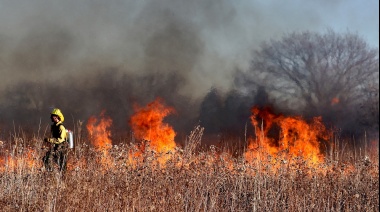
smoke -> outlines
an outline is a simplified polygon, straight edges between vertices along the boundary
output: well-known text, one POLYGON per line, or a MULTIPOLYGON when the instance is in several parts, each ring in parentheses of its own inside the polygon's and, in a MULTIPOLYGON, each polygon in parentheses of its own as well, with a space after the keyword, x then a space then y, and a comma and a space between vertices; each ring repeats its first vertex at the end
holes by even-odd
MULTIPOLYGON (((4 1, 0 2, 0 112, 1 121, 0 128, 13 128, 12 124, 37 127, 41 123, 50 123, 48 114, 53 106, 61 108, 67 117, 68 125, 73 128, 76 120, 87 120, 89 116, 99 114, 104 108, 114 121, 115 129, 128 131, 127 120, 133 112, 132 107, 133 103, 146 104, 159 96, 176 109, 178 114, 169 119, 175 126, 176 130, 187 132, 200 121, 203 113, 201 106, 206 104, 210 87, 217 88, 227 103, 222 111, 229 110, 230 117, 222 122, 237 123, 240 119, 235 120, 233 114, 238 111, 246 110, 253 100, 240 97, 233 89, 233 81, 237 69, 244 70, 248 67, 252 51, 261 42, 289 30, 316 29, 324 29, 330 23, 325 20, 334 15, 334 10, 343 5, 342 1, 302 2, 294 12, 293 6, 286 3, 253 1, 202 0, 188 1, 169 0, 129 1, 112 0, 108 1, 95 0, 75 1, 22 0, 16 1, 4 1), (321 10, 328 14, 321 14, 321 10)), ((247 111, 237 116, 246 119, 247 111)))

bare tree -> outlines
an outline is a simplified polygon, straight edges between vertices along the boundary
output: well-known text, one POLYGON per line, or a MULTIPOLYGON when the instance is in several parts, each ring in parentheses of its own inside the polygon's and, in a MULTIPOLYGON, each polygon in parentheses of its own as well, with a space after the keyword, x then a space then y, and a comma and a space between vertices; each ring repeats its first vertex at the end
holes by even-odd
POLYGON ((310 32, 293 33, 285 35, 279 40, 271 40, 268 42, 264 42, 259 50, 255 51, 249 72, 245 73, 243 78, 258 86, 263 86, 277 104, 305 113, 322 114, 327 111, 340 110, 343 108, 354 108, 367 101, 368 95, 365 95, 369 87, 374 85, 378 87, 379 82, 378 49, 372 48, 360 37, 356 34, 348 32, 343 34, 338 34, 331 30, 327 30, 326 34, 321 34, 310 32))

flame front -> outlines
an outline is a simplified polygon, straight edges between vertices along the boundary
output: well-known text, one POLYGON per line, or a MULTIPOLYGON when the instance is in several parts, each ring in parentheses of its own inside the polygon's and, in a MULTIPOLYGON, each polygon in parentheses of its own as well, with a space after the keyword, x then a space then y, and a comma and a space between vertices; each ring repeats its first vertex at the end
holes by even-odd
POLYGON ((163 123, 164 118, 170 114, 174 113, 174 108, 168 107, 163 104, 161 99, 157 98, 156 100, 150 103, 144 108, 135 107, 135 114, 131 117, 130 122, 131 127, 137 139, 145 140, 149 141, 150 148, 160 153, 169 151, 174 149, 176 146, 174 139, 176 134, 172 127, 165 123, 163 123))
POLYGON ((257 107, 252 108, 251 124, 255 127, 256 135, 256 139, 250 139, 248 149, 251 150, 247 152, 246 157, 258 157, 260 156, 253 151, 259 149, 268 154, 276 158, 281 153, 285 153, 288 160, 296 157, 300 157, 310 162, 310 164, 316 164, 322 162, 324 159, 320 149, 320 140, 327 140, 332 136, 331 132, 328 132, 323 124, 320 117, 315 117, 310 124, 309 124, 299 116, 291 117, 286 117, 282 115, 275 115, 268 107, 261 110, 257 107), (269 137, 269 133, 276 125, 279 129, 278 140, 269 137))
POLYGON ((109 150, 112 144, 111 137, 111 133, 109 129, 112 125, 112 121, 109 117, 105 117, 105 111, 102 111, 100 115, 100 120, 98 120, 95 116, 91 116, 88 121, 86 127, 94 145, 94 146, 100 150, 105 150, 105 151, 109 150))
POLYGON ((112 146, 111 134, 110 130, 109 130, 112 124, 112 119, 104 115, 106 111, 102 111, 100 115, 100 119, 96 118, 95 116, 91 116, 88 121, 86 127, 91 139, 93 144, 97 150, 102 152, 103 154, 101 161, 102 164, 108 166, 111 164, 110 160, 108 156, 108 152, 109 150, 112 146))

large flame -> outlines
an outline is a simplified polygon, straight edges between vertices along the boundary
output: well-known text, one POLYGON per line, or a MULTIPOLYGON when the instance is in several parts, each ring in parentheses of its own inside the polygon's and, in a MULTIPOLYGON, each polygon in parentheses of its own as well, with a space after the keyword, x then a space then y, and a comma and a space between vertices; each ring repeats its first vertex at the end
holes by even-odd
POLYGON ((93 144, 97 150, 103 153, 103 158, 102 156, 101 162, 103 165, 108 166, 111 164, 110 160, 108 156, 108 152, 112 146, 111 133, 110 128, 112 124, 112 120, 109 116, 105 116, 105 111, 102 111, 99 119, 94 116, 91 116, 88 121, 86 127, 91 139, 93 144))
POLYGON ((174 139, 176 134, 172 127, 167 124, 163 122, 164 118, 175 111, 174 108, 169 107, 165 106, 160 98, 157 98, 156 100, 148 104, 145 108, 141 108, 135 105, 135 113, 130 120, 130 124, 136 138, 138 139, 145 140, 149 142, 150 148, 160 153, 167 152, 174 149, 176 146, 174 139))
POLYGON ((320 140, 328 140, 332 135, 324 126, 320 117, 315 117, 309 124, 299 116, 291 117, 286 117, 282 115, 277 115, 272 112, 270 108, 265 108, 262 110, 255 106, 252 110, 251 122, 255 129, 256 134, 256 138, 249 140, 248 152, 247 157, 256 157, 260 156, 253 150, 259 150, 276 158, 280 154, 285 155, 286 158, 290 160, 296 157, 300 157, 311 163, 309 164, 316 164, 322 162, 324 159, 320 146, 320 140), (277 139, 270 136, 270 130, 277 127, 278 131, 277 139))

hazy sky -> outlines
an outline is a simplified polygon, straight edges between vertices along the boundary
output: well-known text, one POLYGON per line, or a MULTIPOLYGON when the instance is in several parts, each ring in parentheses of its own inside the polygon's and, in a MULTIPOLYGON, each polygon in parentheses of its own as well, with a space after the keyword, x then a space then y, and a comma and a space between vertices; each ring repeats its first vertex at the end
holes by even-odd
POLYGON ((280 37, 283 33, 306 30, 323 32, 328 28, 341 32, 349 31, 358 33, 373 47, 379 47, 379 0, 321 0, 317 1, 293 0, 284 1, 278 0, 136 0, 17 0, 0 0, 0 68, 2 83, 0 90, 6 86, 26 80, 41 80, 45 77, 60 76, 64 73, 80 75, 81 74, 96 73, 93 67, 116 67, 127 72, 139 74, 150 72, 163 72, 178 71, 186 80, 179 92, 190 95, 201 95, 212 86, 228 89, 235 69, 246 69, 253 49, 262 41, 280 37))

